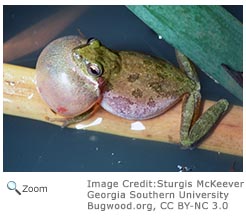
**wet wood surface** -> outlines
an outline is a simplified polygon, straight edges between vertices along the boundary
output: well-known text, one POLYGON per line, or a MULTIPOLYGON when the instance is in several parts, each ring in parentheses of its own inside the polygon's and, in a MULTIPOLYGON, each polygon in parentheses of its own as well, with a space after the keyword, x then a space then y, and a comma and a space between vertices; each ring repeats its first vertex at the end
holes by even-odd
MULTIPOLYGON (((71 128, 90 130, 134 138, 146 139, 151 140, 167 142, 175 144, 179 143, 179 132, 181 113, 181 103, 178 104, 161 116, 148 120, 140 121, 130 121, 113 115, 100 108, 98 110, 92 117, 78 124, 72 125, 71 128)), ((58 118, 43 101, 36 89, 35 82, 35 69, 34 69, 7 64, 3 64, 3 110, 5 114, 11 115, 43 121, 52 124, 60 125, 62 123, 56 122, 51 122, 46 119, 50 118, 58 118)), ((202 142, 199 148, 224 153, 235 155, 242 156, 243 152, 243 111, 242 107, 233 105, 225 116, 213 130, 208 137, 202 140, 202 142)), ((205 110, 216 102, 206 100, 204 103, 204 110, 205 110)))

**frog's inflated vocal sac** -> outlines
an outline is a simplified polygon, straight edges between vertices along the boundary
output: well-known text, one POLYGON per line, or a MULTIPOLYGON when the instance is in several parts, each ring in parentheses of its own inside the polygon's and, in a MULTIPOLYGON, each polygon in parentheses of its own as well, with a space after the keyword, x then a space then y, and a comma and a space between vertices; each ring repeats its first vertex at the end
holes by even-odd
MULTIPOLYGON (((177 58, 180 68, 175 67, 166 61, 147 55, 136 52, 128 51, 112 51, 101 44, 99 40, 94 39, 90 39, 86 44, 75 47, 71 51, 72 58, 79 70, 79 76, 63 75, 63 81, 68 79, 72 82, 68 85, 77 85, 77 91, 73 94, 79 94, 83 95, 83 102, 78 112, 69 112, 73 104, 69 102, 66 107, 55 104, 52 108, 57 113, 70 118, 65 121, 65 125, 80 121, 88 117, 94 111, 94 107, 99 104, 106 110, 113 114, 124 118, 136 120, 150 119, 163 113, 182 99, 183 105, 181 120, 180 139, 181 145, 187 148, 191 146, 202 138, 216 122, 219 118, 228 108, 228 102, 224 99, 220 100, 199 117, 201 100, 200 89, 200 84, 192 63, 180 52, 176 52, 177 58)), ((67 85, 64 81, 64 89, 67 85)), ((42 95, 41 87, 38 87, 42 95)))

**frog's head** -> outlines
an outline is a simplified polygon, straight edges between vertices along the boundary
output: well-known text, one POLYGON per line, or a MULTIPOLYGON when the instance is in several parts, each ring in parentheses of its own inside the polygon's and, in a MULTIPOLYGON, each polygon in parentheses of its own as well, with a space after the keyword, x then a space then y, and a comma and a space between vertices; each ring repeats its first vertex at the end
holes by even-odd
POLYGON ((120 69, 120 58, 117 54, 103 46, 100 42, 99 40, 93 38, 88 40, 87 44, 85 45, 80 46, 73 49, 73 58, 76 63, 81 69, 85 76, 91 77, 89 78, 100 81, 101 80, 105 80, 109 79, 110 75, 113 73, 117 73, 120 69))

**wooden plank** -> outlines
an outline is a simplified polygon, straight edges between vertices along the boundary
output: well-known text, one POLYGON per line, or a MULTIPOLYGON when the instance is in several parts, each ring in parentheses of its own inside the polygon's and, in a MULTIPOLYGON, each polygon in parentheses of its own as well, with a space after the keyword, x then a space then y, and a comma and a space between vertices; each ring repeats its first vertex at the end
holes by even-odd
MULTIPOLYGON (((164 114, 158 117, 152 119, 139 122, 136 122, 120 118, 107 112, 101 108, 89 119, 73 126, 73 128, 80 126, 84 129, 130 137, 174 143, 179 143, 179 130, 181 111, 181 102, 174 107, 164 114), (140 125, 142 128, 136 127, 140 125)), ((7 64, 4 64, 3 67, 4 78, 3 83, 3 97, 4 113, 11 115, 34 119, 59 125, 60 123, 47 121, 47 117, 52 118, 58 118, 47 106, 40 97, 36 89, 35 82, 35 70, 28 68, 7 64)), ((230 110, 207 138, 203 140, 199 148, 225 153, 242 156, 243 151, 243 138, 242 134, 243 118, 243 109, 239 106, 232 106, 230 110)), ((206 100, 204 103, 204 110, 211 106, 215 102, 206 100)))

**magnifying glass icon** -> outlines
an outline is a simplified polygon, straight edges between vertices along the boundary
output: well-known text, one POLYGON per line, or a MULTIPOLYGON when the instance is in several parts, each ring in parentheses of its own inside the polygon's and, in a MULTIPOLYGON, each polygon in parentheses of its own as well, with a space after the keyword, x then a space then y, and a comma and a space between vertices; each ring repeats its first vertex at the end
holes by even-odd
POLYGON ((16 188, 16 183, 13 181, 9 181, 7 184, 7 188, 10 190, 15 190, 17 194, 21 195, 20 190, 19 192, 16 188))

